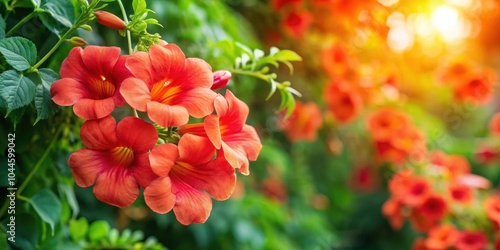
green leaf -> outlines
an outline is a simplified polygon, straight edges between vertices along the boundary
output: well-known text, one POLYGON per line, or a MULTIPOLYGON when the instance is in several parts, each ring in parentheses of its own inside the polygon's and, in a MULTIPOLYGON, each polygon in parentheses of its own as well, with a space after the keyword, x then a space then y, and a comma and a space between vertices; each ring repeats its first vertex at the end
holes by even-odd
POLYGON ((267 97, 266 96, 266 100, 269 100, 276 91, 277 85, 276 81, 272 79, 270 81, 271 87, 270 91, 267 97))
POLYGON ((37 70, 42 83, 38 85, 36 91, 34 99, 35 101, 35 105, 37 112, 37 118, 35 124, 40 120, 45 119, 54 115, 57 109, 57 105, 52 101, 52 97, 50 91, 51 84, 58 79, 59 79, 59 75, 51 69, 44 68, 37 70))
POLYGON ((16 109, 11 112, 8 114, 8 118, 10 119, 13 125, 15 131, 17 127, 17 124, 21 121, 23 116, 25 112, 27 107, 21 107, 23 108, 16 109))
POLYGON ((273 58, 274 58, 279 61, 301 61, 302 59, 296 52, 289 50, 281 50, 273 54, 273 58))
POLYGON ((4 72, 0 76, 0 88, 1 90, 0 95, 4 101, 6 106, 7 114, 13 110, 28 105, 33 99, 35 94, 36 88, 35 84, 31 80, 20 73, 14 70, 9 70, 4 72))
POLYGON ((280 89, 281 98, 281 103, 279 107, 279 111, 281 111, 286 109, 285 118, 288 118, 292 113, 295 108, 295 100, 292 93, 286 90, 284 90, 280 89))
POLYGON ((18 249, 37 249, 39 238, 40 231, 39 228, 39 224, 36 218, 32 214, 28 213, 16 213, 16 221, 15 241, 11 244, 18 249))
POLYGON ((75 192, 73 188, 73 187, 70 186, 65 184, 59 183, 58 185, 60 192, 64 193, 67 199, 68 203, 71 208, 73 212, 72 214, 72 218, 76 218, 79 212, 79 205, 76 199, 75 192))
POLYGON ((132 4, 135 16, 136 15, 141 15, 142 13, 147 11, 147 7, 146 2, 145 0, 133 0, 132 4))
POLYGON ((108 222, 101 220, 100 221, 96 221, 91 224, 90 226, 89 233, 89 237, 92 242, 97 242, 107 236, 109 231, 109 226, 108 222))
POLYGON ((6 25, 5 21, 2 16, 1 14, 0 17, 0 39, 6 38, 5 37, 6 30, 6 25))
POLYGON ((35 44, 26 38, 18 37, 5 38, 7 39, 0 40, 0 51, 4 56, 6 61, 10 65, 15 69, 19 71, 23 71, 29 68, 36 63, 37 52, 35 44))
POLYGON ((84 239, 87 234, 89 227, 89 225, 87 219, 83 217, 79 218, 81 219, 75 220, 71 220, 69 224, 69 231, 70 235, 74 242, 78 242, 79 240, 84 239))
POLYGON ((47 189, 44 189, 36 194, 31 198, 30 203, 41 219, 50 225, 53 235, 54 233, 55 224, 59 221, 61 212, 62 210, 61 203, 58 197, 51 191, 47 189))
POLYGON ((46 11, 46 12, 39 13, 39 16, 45 26, 52 32, 57 35, 61 33, 65 30, 71 27, 74 21, 75 14, 73 6, 70 1, 64 0, 47 0, 42 2, 42 6, 40 8, 46 11))

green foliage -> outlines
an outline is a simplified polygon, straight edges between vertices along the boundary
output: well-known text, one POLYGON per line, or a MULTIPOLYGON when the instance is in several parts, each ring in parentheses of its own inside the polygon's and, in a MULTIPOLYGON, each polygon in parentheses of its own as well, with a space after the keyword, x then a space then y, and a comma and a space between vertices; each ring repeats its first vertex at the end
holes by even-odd
POLYGON ((5 37, 6 30, 4 29, 6 29, 6 25, 5 21, 1 15, 0 16, 0 39, 4 39, 5 37))
POLYGON ((50 93, 50 87, 55 80, 59 79, 59 75, 50 69, 44 68, 37 71, 38 79, 42 82, 37 85, 35 96, 35 105, 37 112, 37 117, 35 123, 42 119, 46 119, 54 115, 57 109, 57 107, 53 101, 52 102, 52 97, 50 93))
POLYGON ((135 50, 142 51, 148 51, 151 46, 160 42, 160 35, 156 33, 151 35, 147 30, 149 24, 157 25, 162 27, 155 18, 148 18, 148 13, 154 13, 153 11, 147 8, 145 0, 134 0, 132 3, 134 14, 130 16, 131 20, 127 27, 130 31, 133 36, 138 38, 135 50))
POLYGON ((3 55, 8 64, 18 71, 23 71, 28 69, 36 63, 37 49, 33 42, 25 38, 19 37, 13 37, 0 40, 0 51, 3 55))
POLYGON ((70 28, 73 24, 75 20, 74 8, 71 2, 67 0, 44 0, 39 2, 35 11, 38 12, 40 18, 44 25, 52 32, 57 35, 59 35, 70 28))
POLYGON ((3 90, 0 94, 3 99, 8 115, 13 110, 26 106, 33 100, 36 90, 36 86, 30 79, 26 77, 21 73, 14 70, 10 70, 3 72, 0 76, 0 86, 3 90))
POLYGON ((217 48, 223 51, 223 54, 231 58, 235 58, 234 68, 230 70, 233 74, 237 74, 249 76, 265 81, 270 84, 271 90, 265 99, 270 99, 278 89, 281 97, 281 103, 278 109, 278 111, 286 110, 286 116, 289 116, 293 111, 295 107, 295 100, 294 95, 300 97, 301 95, 298 91, 291 87, 291 83, 288 81, 280 82, 276 81, 278 77, 276 73, 270 73, 269 64, 277 68, 279 67, 279 63, 285 64, 293 75, 293 66, 290 62, 301 61, 302 59, 298 54, 290 50, 281 50, 275 47, 271 48, 269 53, 267 56, 261 49, 255 49, 253 50, 243 44, 229 40, 225 40, 217 43, 217 48))
POLYGON ((55 226, 58 221, 59 221, 61 212, 61 203, 58 197, 51 191, 47 189, 45 189, 32 196, 29 202, 42 220, 50 225, 52 231, 52 235, 54 234, 55 226))

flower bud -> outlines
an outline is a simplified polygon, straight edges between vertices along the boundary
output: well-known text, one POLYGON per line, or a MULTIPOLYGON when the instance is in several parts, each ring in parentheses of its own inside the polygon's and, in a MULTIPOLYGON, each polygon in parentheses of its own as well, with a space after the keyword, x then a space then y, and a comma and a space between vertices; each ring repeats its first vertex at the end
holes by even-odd
POLYGON ((92 27, 90 25, 85 24, 83 25, 82 25, 79 27, 87 31, 92 32, 92 27))
POLYGON ((124 21, 115 15, 109 12, 100 10, 94 13, 97 18, 98 22, 102 25, 118 30, 126 29, 126 25, 124 21))
POLYGON ((69 42, 74 46, 77 47, 85 46, 88 45, 88 42, 84 40, 84 39, 80 37, 75 36, 70 39, 65 40, 69 42))
POLYGON ((213 72, 213 84, 211 88, 212 90, 216 90, 224 87, 227 86, 228 83, 232 76, 230 72, 229 71, 221 70, 219 71, 213 72))

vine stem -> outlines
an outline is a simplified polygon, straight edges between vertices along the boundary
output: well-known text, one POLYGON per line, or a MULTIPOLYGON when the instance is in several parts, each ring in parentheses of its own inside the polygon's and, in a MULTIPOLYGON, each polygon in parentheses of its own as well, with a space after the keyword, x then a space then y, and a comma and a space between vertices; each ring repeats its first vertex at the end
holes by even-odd
MULTIPOLYGON (((117 0, 118 3, 121 10, 124 21, 127 26, 129 22, 128 19, 124 6, 121 0, 117 0)), ((132 54, 133 51, 132 46, 131 35, 130 30, 127 29, 126 33, 128 46, 129 54, 132 54)))
MULTIPOLYGON (((58 138, 59 134, 61 133, 62 129, 62 125, 57 131, 51 142, 44 152, 42 156, 38 161, 35 166, 29 174, 27 178, 25 180, 17 190, 16 194, 16 198, 24 201, 29 202, 29 198, 26 197, 21 195, 21 192, 25 189, 29 182, 43 162, 47 157, 55 143, 58 138)), ((8 207, 9 203, 9 199, 6 199, 4 203, 0 209, 0 218, 4 215, 8 207)))
POLYGON ((36 164, 35 166, 21 185, 17 191, 17 192, 16 196, 19 197, 26 187, 31 179, 35 174, 40 166, 41 166, 43 162, 47 157, 55 143, 58 138, 60 133, 61 133, 63 126, 60 126, 53 138, 51 142, 47 148, 44 152, 42 156, 36 164))
POLYGON ((9 36, 13 33, 20 27, 34 16, 37 11, 36 12, 36 8, 35 10, 26 16, 21 20, 5 34, 7 35, 5 36, 9 36))
POLYGON ((63 43, 65 42, 67 37, 81 25, 73 25, 59 40, 45 56, 32 67, 29 71, 29 72, 33 72, 34 71, 46 61, 59 47, 63 43))

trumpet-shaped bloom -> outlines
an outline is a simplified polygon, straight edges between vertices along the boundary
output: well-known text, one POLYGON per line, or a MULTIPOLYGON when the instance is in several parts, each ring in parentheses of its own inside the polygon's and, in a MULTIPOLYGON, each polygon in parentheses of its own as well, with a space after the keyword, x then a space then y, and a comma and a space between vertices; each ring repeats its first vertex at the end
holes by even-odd
POLYGON ((94 193, 99 200, 121 208, 131 205, 136 199, 139 193, 139 187, 147 187, 156 177, 150 166, 148 153, 155 145, 159 137, 153 125, 134 117, 126 117, 117 124, 113 117, 109 116, 101 119, 86 121, 82 126, 80 134, 85 147, 73 153, 69 158, 68 163, 71 168, 76 184, 82 187, 88 187, 94 184, 94 193))
POLYGON ((211 196, 215 199, 220 200, 224 200, 230 197, 234 189, 236 178, 234 169, 228 165, 226 161, 220 157, 212 159, 216 150, 208 138, 188 134, 181 137, 178 146, 171 144, 163 144, 156 147, 152 150, 150 156, 151 166, 154 172, 161 177, 154 181, 145 189, 144 193, 146 204, 154 211, 158 213, 166 213, 173 209, 177 219, 181 223, 185 225, 193 223, 202 223, 206 221, 210 214, 212 206, 211 196))
POLYGON ((425 241, 425 246, 429 249, 436 249, 445 250, 450 248, 454 246, 456 241, 459 234, 458 230, 452 225, 445 224, 436 227, 430 230, 428 234, 428 237, 425 241))
POLYGON ((459 236, 457 240, 455 246, 457 250, 480 250, 485 249, 488 244, 488 239, 486 235, 485 236, 483 232, 473 231, 462 231, 459 236))
POLYGON ((281 129, 285 131, 287 136, 290 141, 298 141, 302 140, 307 141, 315 141, 317 137, 317 133, 323 122, 321 111, 315 103, 311 102, 305 104, 297 100, 295 108, 290 117, 283 120, 279 125, 281 129))
POLYGON ((159 45, 155 45, 151 47, 149 52, 136 52, 127 59, 126 65, 131 71, 135 77, 129 78, 124 81, 120 89, 121 93, 129 105, 140 111, 146 112, 151 120, 163 127, 174 126, 180 126, 186 124, 189 119, 189 115, 199 118, 201 118, 213 112, 213 101, 217 94, 210 89, 213 83, 213 77, 210 65, 201 59, 193 58, 185 58, 184 54, 178 46, 174 44, 168 44, 163 46, 159 45))
POLYGON ((335 117, 338 121, 342 123, 346 123, 350 121, 355 118, 358 113, 360 113, 363 106, 363 103, 360 95, 348 82, 344 81, 332 81, 326 86, 324 94, 324 98, 329 110, 335 117))
POLYGON ((232 167, 239 169, 240 172, 246 175, 249 175, 249 160, 255 161, 259 155, 262 145, 257 133, 253 127, 245 124, 249 111, 248 107, 245 103, 238 99, 228 90, 223 98, 220 94, 215 100, 215 108, 217 115, 213 114, 206 117, 203 124, 194 124, 181 127, 180 132, 182 134, 188 133, 203 136, 207 136, 210 140, 232 167))
POLYGON ((88 120, 102 118, 111 114, 115 107, 122 106, 125 102, 119 91, 122 81, 132 75, 125 65, 126 56, 120 56, 120 48, 116 47, 109 47, 89 46, 84 49, 80 48, 73 48, 66 59, 62 63, 60 71, 61 79, 54 82, 51 86, 52 101, 61 106, 73 106, 74 113, 79 117, 88 120))

